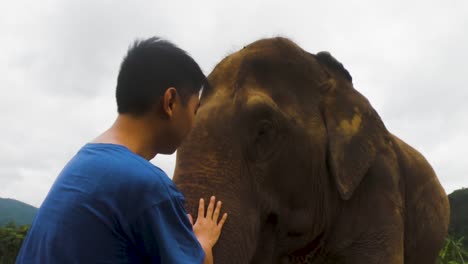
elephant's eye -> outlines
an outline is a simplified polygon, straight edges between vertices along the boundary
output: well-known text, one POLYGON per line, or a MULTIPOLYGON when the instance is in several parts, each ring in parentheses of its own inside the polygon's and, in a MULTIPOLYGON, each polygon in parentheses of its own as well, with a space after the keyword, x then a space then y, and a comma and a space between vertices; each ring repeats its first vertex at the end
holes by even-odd
POLYGON ((257 124, 257 128, 254 137, 254 143, 252 147, 253 153, 253 159, 259 161, 267 159, 271 156, 272 152, 275 148, 274 143, 275 145, 275 140, 277 133, 275 126, 271 121, 263 120, 257 124))
POLYGON ((248 141, 245 148, 248 159, 255 162, 262 162, 270 160, 277 151, 280 144, 279 140, 280 140, 279 136, 282 126, 281 117, 279 112, 274 109, 271 105, 262 102, 250 105, 249 104, 247 111, 245 111, 247 121, 245 126, 246 130, 245 137, 248 141))
POLYGON ((258 133, 259 136, 263 136, 267 134, 272 128, 272 124, 268 121, 264 121, 260 124, 259 128, 258 133))
POLYGON ((268 140, 270 140, 274 132, 274 128, 272 123, 269 121, 263 121, 258 125, 257 136, 255 140, 256 143, 261 143, 261 141, 268 140))

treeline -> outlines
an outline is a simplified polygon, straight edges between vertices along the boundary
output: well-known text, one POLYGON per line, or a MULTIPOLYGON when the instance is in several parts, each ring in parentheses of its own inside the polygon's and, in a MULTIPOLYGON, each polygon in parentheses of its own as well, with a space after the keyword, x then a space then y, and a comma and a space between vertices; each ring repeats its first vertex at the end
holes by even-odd
POLYGON ((11 264, 15 263, 15 260, 20 248, 30 226, 28 225, 17 226, 15 223, 11 222, 0 228, 0 264, 11 264))
MULTIPOLYGON (((440 251, 438 263, 441 264, 449 264, 468 263, 468 188, 463 188, 453 192, 449 196, 451 211, 449 231, 449 234, 441 251, 440 251)), ((0 264, 10 264, 14 263, 20 248, 29 228, 29 225, 17 225, 13 222, 11 222, 0 228, 0 264)))

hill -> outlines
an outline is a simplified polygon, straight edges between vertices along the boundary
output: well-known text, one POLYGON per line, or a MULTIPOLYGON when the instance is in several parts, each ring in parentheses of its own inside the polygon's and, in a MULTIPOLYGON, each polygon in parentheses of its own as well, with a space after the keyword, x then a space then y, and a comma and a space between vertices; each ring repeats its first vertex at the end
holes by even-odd
POLYGON ((468 188, 462 188, 451 193, 449 196, 450 205, 451 209, 449 230, 449 234, 455 237, 464 237, 464 245, 468 248, 468 188))
POLYGON ((37 211, 37 208, 33 206, 27 204, 13 199, 0 198, 0 226, 4 226, 6 224, 11 221, 15 222, 18 225, 27 225, 31 224, 35 215, 37 211))

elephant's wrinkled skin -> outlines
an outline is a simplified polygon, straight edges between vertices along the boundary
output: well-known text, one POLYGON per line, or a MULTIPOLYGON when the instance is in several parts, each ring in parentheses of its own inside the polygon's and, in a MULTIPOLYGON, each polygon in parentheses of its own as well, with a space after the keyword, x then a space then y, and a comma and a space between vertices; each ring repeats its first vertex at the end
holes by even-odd
POLYGON ((243 263, 434 263, 447 231, 449 208, 447 197, 432 168, 421 154, 388 131, 366 98, 353 88, 352 79, 347 70, 328 53, 309 54, 288 39, 275 38, 260 40, 229 56, 219 63, 209 76, 210 86, 203 91, 194 129, 178 152, 174 181, 187 198, 187 210, 194 214, 200 197, 207 198, 214 193, 223 201, 223 205, 229 216, 218 244, 214 249, 215 262, 220 264, 243 263))

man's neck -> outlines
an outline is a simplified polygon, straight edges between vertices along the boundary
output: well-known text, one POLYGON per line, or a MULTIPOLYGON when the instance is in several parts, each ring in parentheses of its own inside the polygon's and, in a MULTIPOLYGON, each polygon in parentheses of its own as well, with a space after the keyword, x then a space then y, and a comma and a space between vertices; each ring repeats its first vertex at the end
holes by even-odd
POLYGON ((148 122, 143 119, 146 117, 138 118, 126 115, 119 115, 113 125, 109 129, 92 141, 94 143, 108 143, 122 145, 126 147, 136 154, 148 160, 154 159, 158 151, 154 149, 156 144, 155 140, 157 132, 153 127, 148 127, 148 122))

